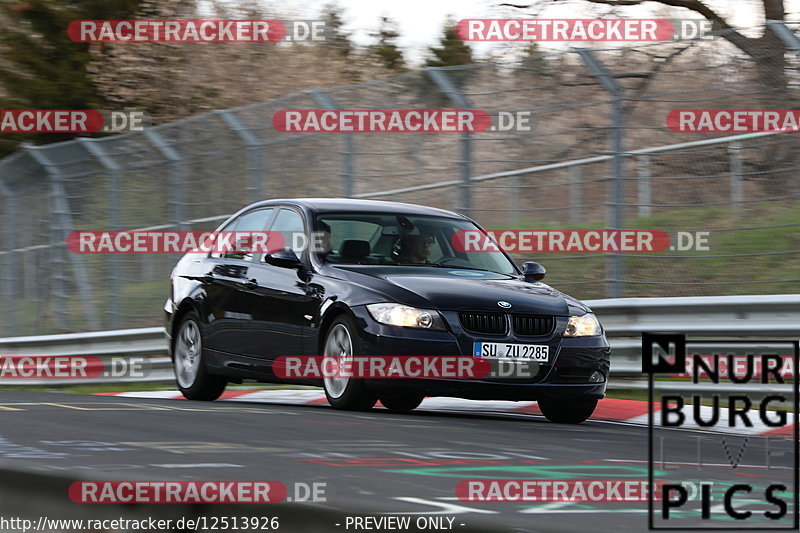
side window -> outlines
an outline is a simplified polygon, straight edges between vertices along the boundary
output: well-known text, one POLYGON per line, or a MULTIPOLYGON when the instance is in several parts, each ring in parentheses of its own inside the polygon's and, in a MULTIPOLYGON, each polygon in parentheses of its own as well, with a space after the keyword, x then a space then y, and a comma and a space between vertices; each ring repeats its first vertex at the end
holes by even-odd
POLYGON ((270 228, 270 232, 280 232, 284 240, 284 247, 288 249, 292 249, 298 256, 302 258, 307 246, 303 220, 302 216, 298 212, 283 207, 278 213, 270 228))
MULTIPOLYGON (((241 232, 264 231, 267 224, 274 210, 273 208, 268 208, 248 212, 244 214, 224 227, 220 232, 241 232)), ((253 253, 213 253, 212 257, 250 261, 253 259, 253 253)), ((231 239, 231 244, 234 244, 233 239, 231 239)))
POLYGON ((339 251, 342 242, 349 239, 368 240, 374 247, 374 244, 380 236, 381 226, 375 223, 353 220, 345 220, 327 219, 319 218, 320 221, 330 228, 330 243, 332 251, 339 251))

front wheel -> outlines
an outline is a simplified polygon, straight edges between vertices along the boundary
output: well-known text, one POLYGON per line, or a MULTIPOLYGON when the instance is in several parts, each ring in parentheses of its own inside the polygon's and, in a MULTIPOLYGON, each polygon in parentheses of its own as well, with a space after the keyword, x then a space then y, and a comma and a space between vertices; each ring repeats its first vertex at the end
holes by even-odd
POLYGON ((173 362, 177 385, 184 397, 191 400, 211 401, 217 399, 224 392, 227 382, 223 377, 208 374, 203 354, 203 341, 199 323, 199 318, 196 313, 190 312, 183 318, 173 342, 173 362))
POLYGON ((583 422, 588 419, 595 410, 598 400, 587 398, 548 398, 537 401, 539 408, 546 418, 550 421, 555 423, 576 424, 583 422))
MULTIPOLYGON (((377 401, 377 396, 365 386, 363 379, 346 376, 323 377, 323 386, 329 404, 336 409, 353 410, 367 410, 372 408, 377 401)), ((327 333, 323 351, 324 358, 334 359, 335 365, 339 368, 352 367, 353 357, 360 354, 360 346, 356 328, 352 321, 347 316, 341 316, 334 321, 327 333)))

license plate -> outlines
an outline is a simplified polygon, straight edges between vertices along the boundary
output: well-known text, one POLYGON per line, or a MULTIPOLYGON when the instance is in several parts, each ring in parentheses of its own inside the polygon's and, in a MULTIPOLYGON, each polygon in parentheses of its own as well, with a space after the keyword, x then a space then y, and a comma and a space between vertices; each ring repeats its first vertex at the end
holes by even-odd
POLYGON ((520 344, 506 343, 481 342, 474 342, 473 357, 479 357, 493 359, 522 360, 526 361, 547 362, 549 359, 549 345, 543 345, 520 344))

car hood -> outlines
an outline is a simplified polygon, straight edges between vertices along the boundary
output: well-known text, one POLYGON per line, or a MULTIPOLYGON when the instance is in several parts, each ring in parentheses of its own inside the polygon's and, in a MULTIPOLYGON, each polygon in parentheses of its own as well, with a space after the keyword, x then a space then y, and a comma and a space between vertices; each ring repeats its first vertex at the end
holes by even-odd
POLYGON ((528 283, 514 276, 482 271, 420 267, 342 266, 336 268, 348 273, 375 290, 392 297, 395 301, 420 307, 424 306, 444 310, 506 310, 511 312, 563 316, 586 312, 587 308, 575 300, 543 283, 528 283), (499 307, 500 300, 512 305, 508 308, 499 307))

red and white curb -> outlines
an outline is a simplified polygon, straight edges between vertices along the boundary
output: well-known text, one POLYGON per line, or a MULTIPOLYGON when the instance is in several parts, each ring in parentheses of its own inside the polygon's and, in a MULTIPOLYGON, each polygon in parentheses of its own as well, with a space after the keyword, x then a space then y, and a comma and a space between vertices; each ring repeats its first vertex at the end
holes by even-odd
MULTIPOLYGON (((433 397, 424 400, 418 409, 436 411, 474 411, 542 415, 536 402, 492 401, 467 400, 455 398, 433 397)), ((227 401, 305 405, 328 405, 324 392, 313 390, 299 390, 282 389, 278 390, 231 390, 224 392, 220 400, 227 401)), ((607 421, 646 426, 648 422, 647 401, 615 399, 604 399, 599 401, 591 420, 607 421)), ((794 436, 794 425, 789 423, 785 426, 776 428, 765 425, 754 411, 750 417, 751 427, 728 427, 718 426, 711 429, 716 432, 744 435, 758 435, 775 437, 794 436)), ((149 391, 141 392, 97 393, 97 395, 131 398, 170 399, 183 399, 182 393, 175 391, 149 391)), ((683 429, 710 430, 699 426, 693 422, 692 404, 683 407, 686 422, 679 427, 683 429)), ((712 415, 712 407, 701 407, 700 413, 703 420, 709 420, 712 415)), ((720 421, 727 421, 728 415, 727 408, 719 408, 719 417, 720 421)), ((655 405, 655 423, 659 423, 659 405, 655 405)), ((766 412, 772 421, 778 418, 773 412, 766 412)), ((787 413, 788 421, 792 418, 791 413, 787 413)))

